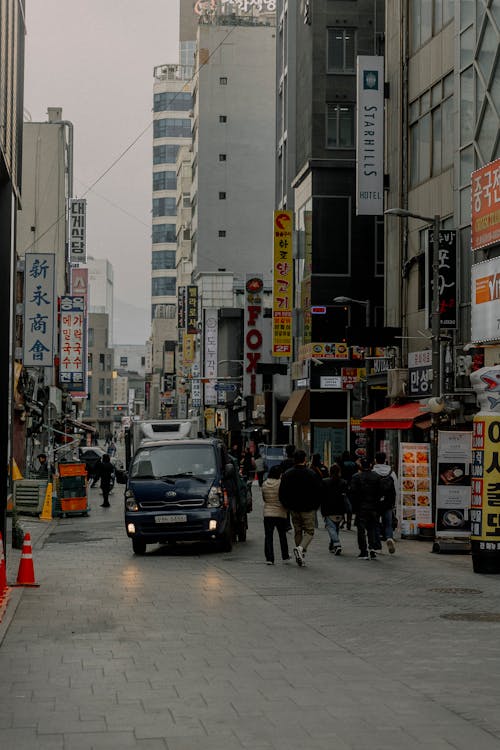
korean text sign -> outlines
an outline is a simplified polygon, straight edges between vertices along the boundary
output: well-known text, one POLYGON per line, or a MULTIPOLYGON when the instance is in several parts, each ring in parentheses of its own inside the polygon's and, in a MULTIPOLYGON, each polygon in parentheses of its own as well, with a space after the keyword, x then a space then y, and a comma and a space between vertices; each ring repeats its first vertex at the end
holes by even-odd
POLYGON ((85 298, 81 296, 61 296, 60 301, 60 371, 59 380, 61 384, 65 384, 78 390, 83 390, 86 360, 85 309, 85 298))
POLYGON ((273 286, 273 320, 272 355, 279 357, 284 356, 288 357, 292 355, 292 321, 293 299, 293 230, 292 211, 274 211, 273 286))
POLYGON ((472 201, 471 212, 471 248, 475 250, 500 242, 500 158, 472 172, 471 197, 472 201))
MULTIPOLYGON (((457 273, 456 250, 457 234, 455 230, 439 230, 439 267, 438 271, 439 285, 440 329, 452 329, 457 327, 457 273)), ((432 289, 432 263, 428 262, 428 290, 432 289)), ((428 245, 431 250, 430 258, 432 254, 434 231, 429 229, 428 245)), ((430 322, 432 318, 432 304, 428 304, 430 322)))
POLYGON ((496 414, 490 414, 482 412, 474 417, 472 444, 473 453, 472 474, 471 527, 471 542, 481 550, 500 551, 500 416, 496 414))
POLYGON ((25 258, 24 310, 24 327, 23 362, 25 366, 45 366, 52 367, 54 358, 55 282, 55 254, 26 253, 25 258))
POLYGON ((69 213, 70 262, 86 262, 86 200, 81 199, 70 200, 69 213))

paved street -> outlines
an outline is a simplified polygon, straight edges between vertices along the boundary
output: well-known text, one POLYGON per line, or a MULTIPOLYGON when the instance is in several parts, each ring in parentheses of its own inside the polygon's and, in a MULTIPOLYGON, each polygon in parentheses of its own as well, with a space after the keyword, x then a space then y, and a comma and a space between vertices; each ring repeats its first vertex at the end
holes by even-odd
MULTIPOLYGON (((137 748, 144 750, 403 750, 497 750, 500 746, 500 578, 473 575, 469 556, 430 555, 430 543, 400 541, 395 556, 383 555, 371 563, 356 559, 355 533, 344 533, 344 556, 329 555, 326 530, 318 529, 303 570, 293 565, 264 565, 260 493, 257 489, 247 542, 226 555, 201 546, 153 547, 145 557, 135 557, 122 525, 122 486, 114 488, 111 511, 101 510, 99 490, 91 490, 91 516, 59 519, 45 526, 35 520, 23 522, 35 537, 34 562, 40 589, 14 590, 8 616, 0 626, 0 748, 4 750, 93 750, 137 748)), ((9 580, 16 579, 18 557, 9 550, 9 580)))

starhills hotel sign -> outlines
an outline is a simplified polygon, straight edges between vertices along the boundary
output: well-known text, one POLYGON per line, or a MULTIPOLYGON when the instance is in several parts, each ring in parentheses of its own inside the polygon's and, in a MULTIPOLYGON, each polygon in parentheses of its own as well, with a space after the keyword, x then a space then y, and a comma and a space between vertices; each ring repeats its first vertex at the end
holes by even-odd
POLYGON ((194 11, 196 15, 200 16, 217 14, 217 12, 224 13, 250 13, 254 10, 258 13, 276 12, 276 0, 197 0, 194 4, 194 11))

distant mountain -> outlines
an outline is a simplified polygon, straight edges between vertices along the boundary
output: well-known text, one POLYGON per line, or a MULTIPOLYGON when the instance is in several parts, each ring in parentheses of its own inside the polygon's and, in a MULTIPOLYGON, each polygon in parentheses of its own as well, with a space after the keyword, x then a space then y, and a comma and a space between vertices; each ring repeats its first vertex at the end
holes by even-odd
POLYGON ((113 339, 114 344, 144 344, 148 339, 150 335, 150 313, 149 309, 141 308, 115 297, 114 304, 113 339))

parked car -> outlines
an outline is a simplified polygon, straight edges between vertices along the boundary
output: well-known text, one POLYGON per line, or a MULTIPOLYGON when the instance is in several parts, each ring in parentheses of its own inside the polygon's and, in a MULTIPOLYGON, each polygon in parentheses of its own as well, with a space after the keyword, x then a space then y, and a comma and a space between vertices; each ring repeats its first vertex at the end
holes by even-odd
MULTIPOLYGON (((96 476, 97 468, 98 463, 106 453, 104 449, 98 446, 83 446, 78 449, 80 461, 85 463, 89 479, 96 476)), ((120 484, 126 483, 126 473, 122 462, 114 457, 110 458, 112 464, 113 464, 116 481, 120 484)))
POLYGON ((235 462, 228 454, 222 441, 215 439, 194 439, 190 440, 168 440, 143 442, 131 461, 125 494, 125 524, 127 535, 131 538, 134 552, 140 555, 145 553, 147 544, 183 541, 212 541, 219 545, 223 551, 230 551, 235 540, 245 541, 247 531, 247 498, 245 484, 240 480, 235 462))

